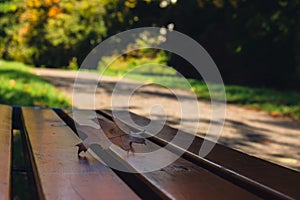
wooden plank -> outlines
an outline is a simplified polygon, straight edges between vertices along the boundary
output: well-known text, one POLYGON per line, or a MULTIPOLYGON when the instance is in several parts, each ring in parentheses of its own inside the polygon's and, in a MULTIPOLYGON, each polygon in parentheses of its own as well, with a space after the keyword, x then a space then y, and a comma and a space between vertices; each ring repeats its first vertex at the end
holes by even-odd
POLYGON ((53 110, 45 109, 40 109, 22 108, 25 126, 34 159, 35 170, 41 190, 41 196, 47 199, 93 199, 97 198, 102 199, 140 199, 113 171, 96 160, 87 152, 84 157, 78 157, 75 145, 81 141, 73 132, 56 114, 53 110))
POLYGON ((0 154, 0 199, 9 199, 10 197, 10 184, 11 164, 11 143, 12 137, 11 139, 12 129, 12 107, 3 105, 0 105, 0 145, 1 149, 0 154))
MULTIPOLYGON (((260 198, 225 180, 202 168, 193 163, 181 158, 179 158, 171 164, 159 170, 137 174, 138 177, 157 193, 163 198, 178 199, 195 199, 199 198, 204 199, 218 199, 222 198, 227 199, 257 199, 260 198)), ((154 160, 150 160, 141 154, 130 154, 121 148, 123 141, 117 137, 112 137, 111 133, 107 133, 107 137, 111 137, 112 142, 115 144, 119 143, 119 146, 113 145, 107 150, 112 152, 137 172, 143 171, 154 160)), ((145 140, 147 145, 138 144, 134 145, 136 152, 151 152, 161 148, 149 140, 145 140)), ((79 126, 80 122, 77 127, 80 131, 85 133, 88 137, 93 134, 97 134, 99 130, 91 127, 87 128, 84 126, 79 126)), ((171 159, 176 155, 167 150, 160 151, 160 156, 164 159, 171 159)), ((111 121, 107 120, 102 116, 98 115, 98 117, 107 121, 106 128, 103 129, 110 130, 114 126, 111 121)), ((66 111, 67 114, 71 119, 73 116, 71 111, 66 111)), ((81 110, 83 116, 88 116, 87 111, 82 111, 81 110)), ((77 116, 80 111, 77 111, 77 116)))
MULTIPOLYGON (((205 159, 222 167, 221 172, 226 173, 226 169, 235 172, 234 176, 238 178, 238 174, 248 178, 253 181, 259 183, 263 186, 269 187, 271 189, 279 192, 291 198, 300 199, 300 181, 300 173, 269 162, 246 154, 227 147, 219 144, 216 144, 212 150, 205 158, 205 159)), ((167 142, 170 142, 176 134, 177 130, 170 127, 164 124, 164 127, 159 133, 155 135, 155 138, 160 139, 167 142)), ((196 137, 188 150, 191 153, 195 156, 199 158, 198 153, 203 142, 203 138, 196 137)), ((139 116, 135 114, 131 113, 131 117, 134 122, 141 125, 146 125, 149 123, 149 119, 139 116)), ((105 111, 105 113, 111 116, 111 111, 105 111)))

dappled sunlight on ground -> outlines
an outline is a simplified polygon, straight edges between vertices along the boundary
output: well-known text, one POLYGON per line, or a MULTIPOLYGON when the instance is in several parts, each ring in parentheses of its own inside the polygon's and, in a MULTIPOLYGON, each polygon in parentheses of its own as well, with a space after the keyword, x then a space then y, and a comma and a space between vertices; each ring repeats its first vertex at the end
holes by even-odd
MULTIPOLYGON (((275 118, 264 112, 260 111, 252 110, 233 105, 227 105, 227 118, 219 142, 227 146, 269 161, 300 171, 300 121, 279 117, 275 118)), ((180 106, 175 96, 166 88, 150 86, 146 86, 139 89, 130 99, 130 111, 143 116, 157 120, 162 119, 161 113, 161 109, 153 109, 150 116, 149 111, 152 105, 162 105, 164 111, 167 115, 167 121, 169 125, 178 128, 182 128, 188 131, 192 124, 198 121, 198 119, 186 117, 182 122, 181 127, 179 127, 180 114, 179 110, 180 106)), ((36 69, 36 72, 47 79, 70 98, 72 98, 72 89, 76 72, 69 71, 62 73, 56 70, 36 69)), ((96 93, 96 99, 97 109, 106 109, 111 107, 111 94, 117 80, 120 79, 109 77, 103 77, 101 83, 98 87, 96 93)), ((200 125, 198 131, 199 136, 204 136, 208 129, 210 122, 219 123, 210 119, 211 111, 211 106, 209 101, 198 101, 200 112, 200 125)), ((177 92, 188 102, 190 97, 190 92, 179 91, 177 92)), ((97 77, 95 74, 86 75, 86 81, 95 81, 97 77)), ((74 105, 81 108, 88 108, 93 109, 87 105, 74 105)), ((129 81, 123 84, 136 84, 135 82, 129 81)), ((194 108, 191 107, 189 112, 193 112, 194 108)), ((120 109, 123 106, 120 102, 120 109)), ((84 86, 82 92, 85 93, 84 86)))

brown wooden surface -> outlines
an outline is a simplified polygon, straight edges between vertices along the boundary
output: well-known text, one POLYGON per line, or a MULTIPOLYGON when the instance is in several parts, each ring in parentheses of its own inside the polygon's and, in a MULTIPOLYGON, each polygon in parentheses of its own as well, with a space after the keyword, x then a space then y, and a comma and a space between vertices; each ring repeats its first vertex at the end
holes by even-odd
MULTIPOLYGON (((184 159, 180 158, 168 166, 156 171, 152 172, 137 174, 143 181, 148 183, 149 187, 153 188, 154 191, 160 191, 162 197, 174 199, 218 199, 222 198, 229 199, 258 199, 258 197, 223 179, 200 167, 184 159)), ((145 166, 147 167, 147 163, 153 162, 153 160, 146 159, 142 154, 129 154, 121 148, 114 145, 109 149, 120 158, 123 158, 126 163, 138 172, 145 166)), ((160 148, 159 146, 148 140, 146 140, 147 145, 137 144, 133 145, 137 153, 138 152, 149 152, 154 151, 160 148)), ((161 152, 162 158, 169 159, 175 156, 172 152, 165 150, 161 152)), ((123 145, 122 140, 115 138, 113 138, 115 144, 119 143, 119 147, 123 145)), ((86 130, 87 135, 91 134, 91 127, 86 130)), ((68 110, 67 114, 72 118, 72 113, 68 110)), ((113 126, 112 122, 106 119, 110 126, 113 126)), ((81 131, 85 131, 84 125, 79 130, 81 131)), ((97 134, 98 130, 93 129, 97 134)), ((107 130, 112 129, 109 126, 107 130)), ((104 116, 97 115, 101 118, 104 116)))
POLYGON ((12 108, 8 106, 2 105, 0 105, 0 149, 1 147, 0 156, 0 199, 9 199, 10 195, 10 176, 11 170, 10 172, 11 166, 11 144, 12 118, 12 108))
POLYGON ((36 172, 39 178, 39 182, 42 189, 43 196, 47 199, 138 199, 138 196, 111 170, 92 157, 89 153, 85 153, 80 159, 77 155, 77 150, 75 145, 81 141, 64 122, 57 116, 55 112, 49 109, 41 109, 37 110, 29 108, 22 108, 25 125, 30 142, 36 168, 36 172))
MULTIPOLYGON (((280 166, 255 157, 246 154, 224 146, 219 144, 216 144, 212 151, 204 158, 215 163, 225 168, 233 171, 244 176, 273 189, 289 196, 296 199, 300 199, 300 173, 280 166)), ((165 125, 163 129, 155 137, 160 138, 166 141, 171 141, 177 132, 177 130, 165 125)), ((188 150, 190 152, 197 156, 201 146, 203 142, 203 139, 197 136, 188 150)), ((149 119, 133 114, 131 114, 132 119, 136 123, 140 125, 146 125, 149 123, 149 119)), ((111 115, 110 111, 104 111, 109 115, 111 115)))

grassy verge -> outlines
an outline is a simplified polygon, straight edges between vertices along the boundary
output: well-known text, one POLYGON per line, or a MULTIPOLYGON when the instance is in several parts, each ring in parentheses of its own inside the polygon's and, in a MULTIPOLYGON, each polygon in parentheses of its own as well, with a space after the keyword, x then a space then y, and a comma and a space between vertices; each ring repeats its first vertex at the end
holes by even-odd
POLYGON ((46 81, 30 72, 30 67, 20 63, 8 61, 0 60, 0 104, 15 105, 33 106, 54 107, 70 107, 70 104, 66 97, 57 90, 50 84, 46 81))
MULTIPOLYGON (((280 91, 268 88, 255 88, 243 86, 231 85, 227 85, 225 86, 227 102, 232 104, 236 104, 248 107, 249 108, 266 111, 273 116, 286 116, 290 117, 294 119, 300 119, 300 93, 292 91, 280 91)), ((191 84, 193 89, 199 98, 210 99, 209 93, 206 86, 202 81, 190 79, 189 81, 191 84)))
MULTIPOLYGON (((292 91, 280 91, 268 88, 255 88, 243 86, 231 85, 225 85, 227 102, 233 104, 244 106, 253 109, 262 110, 267 112, 274 116, 287 116, 296 119, 300 119, 300 93, 292 91)), ((103 73, 104 75, 113 76, 121 76, 125 74, 127 78, 138 81, 150 83, 159 83, 167 87, 173 88, 177 88, 185 90, 193 90, 199 99, 210 99, 210 95, 206 84, 202 81, 191 79, 187 79, 192 87, 186 87, 185 81, 181 77, 175 76, 176 72, 170 68, 162 67, 158 65, 151 65, 151 71, 145 69, 148 67, 143 67, 130 73, 126 73, 134 68, 134 61, 130 61, 131 64, 126 66, 122 60, 118 60, 111 64, 103 73)), ((136 63, 137 66, 144 63, 136 63)), ((216 89, 219 85, 215 85, 216 89)))

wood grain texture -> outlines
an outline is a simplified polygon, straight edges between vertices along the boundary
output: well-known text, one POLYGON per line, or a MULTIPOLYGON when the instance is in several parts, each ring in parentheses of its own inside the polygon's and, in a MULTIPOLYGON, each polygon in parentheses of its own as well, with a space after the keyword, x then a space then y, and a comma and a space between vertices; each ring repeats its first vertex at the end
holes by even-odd
MULTIPOLYGON (((221 166, 225 168, 233 171, 257 182, 273 189, 293 198, 298 199, 300 198, 300 181, 300 173, 269 162, 246 154, 230 148, 220 144, 216 144, 212 150, 205 158, 206 159, 221 166)), ((172 141, 178 130, 170 127, 165 124, 163 128, 159 133, 154 136, 168 142, 172 141)), ((188 150, 190 152, 196 156, 198 156, 198 154, 203 142, 203 138, 199 137, 196 137, 191 145, 188 150)), ((134 122, 142 126, 149 124, 149 119, 139 116, 135 114, 131 113, 131 117, 134 122)), ((106 114, 111 115, 111 111, 105 111, 106 114)), ((134 127, 133 123, 130 125, 134 127)), ((183 134, 189 134, 187 133, 182 133, 183 134)))
POLYGON ((57 116, 55 112, 49 109, 42 109, 36 110, 29 108, 22 108, 25 124, 33 155, 37 173, 42 190, 43 196, 47 199, 140 199, 112 170, 105 166, 95 159, 88 153, 84 154, 84 157, 78 157, 75 145, 81 141, 64 122, 57 116))
POLYGON ((10 181, 11 175, 10 177, 11 169, 11 143, 12 137, 11 139, 12 129, 12 108, 8 106, 2 105, 0 105, 0 149, 1 147, 0 156, 0 199, 2 200, 11 198, 10 197, 10 181))
MULTIPOLYGON (((242 199, 257 199, 260 198, 223 179, 200 167, 182 158, 179 158, 169 165, 158 170, 145 173, 138 173, 137 176, 145 182, 155 192, 159 192, 162 198, 179 199, 242 199)), ((114 137, 113 134, 114 123, 99 114, 98 117, 107 120, 102 130, 106 132, 107 138, 111 139, 113 144, 107 151, 112 152, 124 162, 137 172, 141 172, 151 166, 155 162, 159 162, 159 160, 152 160, 142 154, 144 152, 151 152, 159 150, 160 159, 171 160, 177 156, 168 150, 161 149, 161 147, 146 139, 146 145, 138 144, 133 144, 136 152, 135 154, 130 154, 122 148, 123 142, 120 137, 114 137)), ((85 130, 84 126, 79 127, 80 131, 84 132, 88 135, 92 132, 91 127, 85 130)), ((67 114, 72 117, 72 113, 68 110, 67 114)), ((96 133, 99 130, 95 129, 96 133)))

